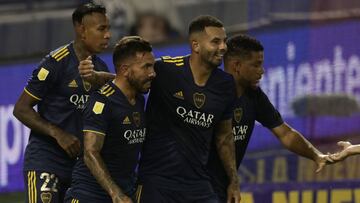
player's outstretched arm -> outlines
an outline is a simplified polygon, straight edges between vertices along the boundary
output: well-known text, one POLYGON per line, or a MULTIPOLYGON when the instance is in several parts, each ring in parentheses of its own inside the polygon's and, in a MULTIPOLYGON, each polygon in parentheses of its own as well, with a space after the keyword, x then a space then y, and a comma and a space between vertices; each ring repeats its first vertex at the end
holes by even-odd
POLYGON ((98 88, 102 86, 107 82, 115 78, 115 75, 111 73, 100 71, 96 71, 94 68, 94 64, 92 63, 91 56, 89 56, 84 60, 80 61, 78 68, 80 76, 85 80, 88 82, 90 82, 96 88, 98 88))
POLYGON ((240 190, 239 181, 237 173, 235 158, 235 149, 234 138, 232 130, 232 122, 230 118, 229 120, 225 120, 221 122, 216 126, 215 133, 215 139, 217 149, 219 156, 223 163, 225 170, 226 171, 230 181, 227 192, 227 202, 229 203, 233 202, 240 203, 240 190))
POLYGON ((337 144, 342 147, 342 151, 340 151, 336 153, 330 155, 331 158, 336 161, 341 161, 345 159, 350 156, 358 154, 360 154, 360 144, 356 145, 353 145, 349 142, 345 141, 341 141, 337 143, 337 144))
POLYGON ((132 203, 132 201, 129 197, 125 195, 118 185, 114 182, 100 154, 104 141, 104 135, 99 134, 92 132, 84 132, 84 161, 87 166, 92 174, 105 191, 106 191, 112 199, 113 203, 132 203))
POLYGON ((34 131, 44 135, 47 135, 55 138, 58 143, 67 153, 71 157, 75 157, 80 153, 81 145, 79 139, 75 136, 71 134, 66 132, 55 125, 42 118, 33 108, 39 101, 39 100, 31 96, 24 91, 19 98, 15 105, 13 113, 15 117, 25 125, 34 131))
POLYGON ((286 123, 285 122, 279 126, 272 129, 271 130, 277 137, 286 148, 291 151, 299 155, 310 159, 316 162, 317 166, 317 168, 316 172, 318 172, 322 170, 326 164, 334 162, 330 157, 329 155, 325 155, 318 150, 307 140, 297 131, 290 126, 286 123))

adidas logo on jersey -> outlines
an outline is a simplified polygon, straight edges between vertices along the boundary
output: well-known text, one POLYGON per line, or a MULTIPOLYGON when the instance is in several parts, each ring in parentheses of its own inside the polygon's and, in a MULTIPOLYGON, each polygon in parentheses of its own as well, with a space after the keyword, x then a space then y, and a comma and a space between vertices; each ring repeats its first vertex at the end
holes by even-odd
POLYGON ((74 88, 78 87, 78 86, 75 80, 72 80, 68 85, 68 87, 73 87, 74 88))
POLYGON ((184 100, 184 96, 182 91, 178 91, 180 92, 176 92, 173 96, 176 98, 184 100))
POLYGON ((131 124, 131 122, 128 116, 126 116, 122 123, 123 124, 131 124))

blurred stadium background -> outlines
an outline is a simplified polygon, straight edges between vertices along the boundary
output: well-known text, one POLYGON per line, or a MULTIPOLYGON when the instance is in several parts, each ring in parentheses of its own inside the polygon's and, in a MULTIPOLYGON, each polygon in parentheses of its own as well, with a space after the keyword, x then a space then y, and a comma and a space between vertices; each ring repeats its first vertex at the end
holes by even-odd
MULTIPOLYGON (((354 143, 360 143, 360 14, 360 0, 169 0, 98 0, 108 8, 113 33, 112 44, 123 35, 139 33, 153 42, 156 56, 168 55, 175 56, 190 53, 186 41, 187 23, 194 17, 201 14, 215 15, 223 21, 230 36, 236 33, 246 33, 257 37, 265 46, 265 74, 261 86, 287 122, 298 130, 325 153, 338 150, 336 142, 340 140, 348 140, 354 143), (144 26, 145 22, 149 23, 148 27, 144 26)), ((15 103, 33 69, 43 56, 51 50, 71 41, 73 37, 71 14, 76 5, 87 1, 65 0, 0 0, 0 203, 24 202, 22 166, 23 153, 27 142, 29 130, 13 117, 12 112, 15 103)), ((342 163, 329 166, 319 174, 315 174, 315 167, 312 162, 296 156, 282 149, 278 141, 264 128, 256 125, 246 157, 239 171, 244 202, 269 203, 360 203, 360 156, 351 157, 342 163)), ((111 48, 101 56, 111 68, 111 48)))

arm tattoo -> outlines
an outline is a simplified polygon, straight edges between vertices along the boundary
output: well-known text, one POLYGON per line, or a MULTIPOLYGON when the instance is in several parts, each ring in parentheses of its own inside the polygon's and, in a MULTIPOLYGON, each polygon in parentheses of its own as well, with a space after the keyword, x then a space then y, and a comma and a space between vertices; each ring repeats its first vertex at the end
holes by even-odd
POLYGON ((124 194, 121 190, 116 184, 112 178, 100 154, 104 141, 104 137, 105 136, 90 132, 86 132, 84 136, 84 161, 87 166, 90 170, 92 174, 105 191, 111 196, 112 194, 119 193, 124 194))
POLYGON ((235 160, 235 150, 234 137, 232 133, 231 126, 231 118, 230 120, 222 121, 217 128, 215 133, 216 145, 219 156, 223 163, 224 167, 225 170, 229 178, 230 182, 238 184, 238 178, 235 160))

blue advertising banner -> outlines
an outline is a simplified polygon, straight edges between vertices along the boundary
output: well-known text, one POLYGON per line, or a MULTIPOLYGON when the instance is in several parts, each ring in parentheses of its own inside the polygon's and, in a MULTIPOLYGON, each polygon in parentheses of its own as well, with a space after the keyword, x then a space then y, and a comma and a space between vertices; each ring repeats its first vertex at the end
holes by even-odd
MULTIPOLYGON (((291 107, 291 101, 308 93, 313 95, 343 93, 353 96, 359 103, 360 99, 360 47, 356 42, 360 41, 360 22, 356 20, 316 26, 309 25, 274 29, 259 33, 250 33, 258 38, 263 44, 265 48, 265 67, 266 71, 261 86, 282 114, 285 120, 307 137, 313 138, 324 137, 331 135, 340 136, 346 134, 360 133, 360 114, 354 114, 344 117, 325 116, 316 118, 296 117, 291 107)), ((12 114, 14 105, 18 97, 22 92, 27 80, 36 64, 23 64, 0 66, 0 193, 5 192, 23 190, 22 162, 24 150, 28 141, 29 130, 20 123, 12 114)), ((250 149, 258 149, 267 146, 271 148, 279 144, 273 136, 269 136, 269 132, 264 128, 257 126, 254 131, 254 135, 250 143, 250 149)), ((189 46, 184 44, 157 48, 153 51, 157 57, 165 55, 175 56, 189 54, 189 46)), ((100 55, 112 69, 111 54, 100 55)), ((347 184, 352 181, 341 180, 337 181, 330 180, 331 184, 347 184)), ((353 195, 358 194, 355 184, 345 188, 352 188, 350 193, 353 195)), ((285 190, 285 198, 292 197, 290 190, 285 190)), ((286 187, 295 189, 302 185, 296 184, 286 187)), ((326 194, 333 194, 328 189, 326 194)), ((298 195, 304 195, 300 191, 298 195)), ((323 188, 327 188, 325 183, 323 188)))
POLYGON ((244 202, 249 203, 319 203, 360 203, 360 156, 351 157, 343 162, 325 167, 320 173, 315 174, 316 166, 314 162, 297 156, 285 150, 276 150, 248 153, 240 166, 239 171, 244 202))

